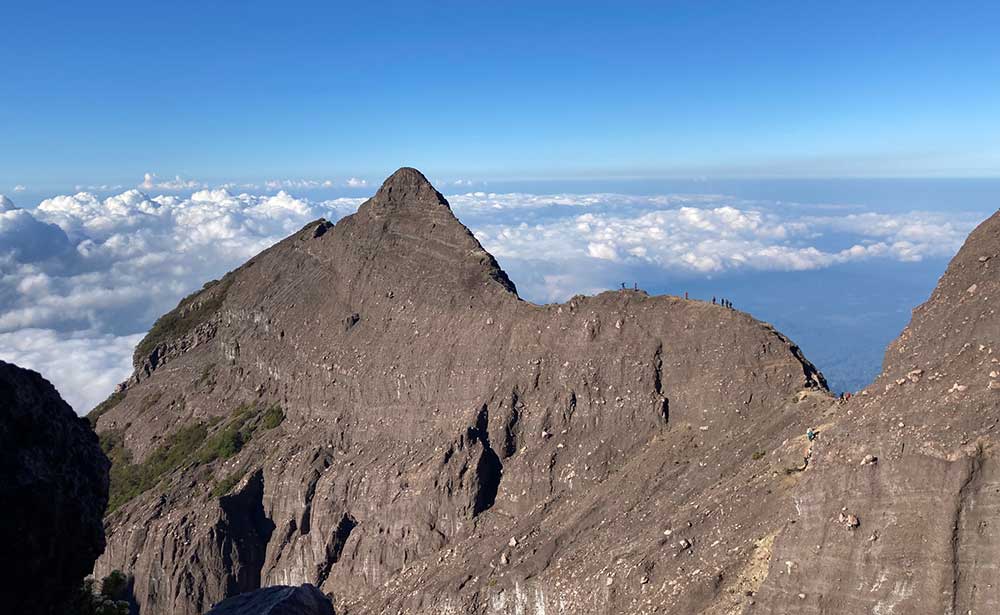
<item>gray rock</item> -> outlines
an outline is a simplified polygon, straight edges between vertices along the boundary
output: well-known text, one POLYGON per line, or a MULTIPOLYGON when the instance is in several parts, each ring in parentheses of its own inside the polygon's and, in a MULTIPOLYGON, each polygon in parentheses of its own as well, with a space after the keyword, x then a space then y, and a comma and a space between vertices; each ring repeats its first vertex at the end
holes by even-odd
POLYGON ((217 604, 204 615, 334 615, 334 609, 331 600, 314 586, 308 583, 297 587, 287 586, 274 586, 260 589, 229 598, 217 604))

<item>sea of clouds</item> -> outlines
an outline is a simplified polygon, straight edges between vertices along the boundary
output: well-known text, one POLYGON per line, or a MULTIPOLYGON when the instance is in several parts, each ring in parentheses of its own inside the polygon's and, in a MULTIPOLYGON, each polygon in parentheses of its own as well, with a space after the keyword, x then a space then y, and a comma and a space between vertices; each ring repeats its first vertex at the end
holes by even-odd
MULTIPOLYGON (((354 211, 363 198, 312 199, 294 195, 295 183, 267 185, 277 193, 241 193, 238 186, 210 189, 178 179, 161 182, 148 175, 140 187, 103 198, 88 190, 28 204, 0 196, 0 359, 38 370, 55 384, 67 401, 82 415, 105 397, 130 373, 132 349, 153 321, 181 298, 320 216, 334 221, 354 211), (187 190, 191 193, 154 195, 156 190, 187 190)), ((537 194, 471 192, 448 196, 454 211, 510 273, 524 298, 538 302, 560 301, 576 293, 593 293, 616 285, 623 272, 642 268, 680 277, 730 275, 745 271, 799 271, 820 269, 853 262, 887 260, 907 262, 953 255, 976 222, 974 217, 938 212, 872 213, 834 207, 806 208, 791 204, 741 200, 721 195, 537 194)))

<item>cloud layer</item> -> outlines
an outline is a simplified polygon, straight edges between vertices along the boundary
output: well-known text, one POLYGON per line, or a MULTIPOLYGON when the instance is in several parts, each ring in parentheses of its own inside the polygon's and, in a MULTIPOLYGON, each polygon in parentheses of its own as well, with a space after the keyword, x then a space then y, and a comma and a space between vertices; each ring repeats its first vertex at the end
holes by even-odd
POLYGON ((568 296, 562 277, 539 277, 535 272, 582 271, 592 269, 618 271, 651 267, 670 276, 715 276, 748 271, 806 271, 877 258, 908 262, 953 255, 976 222, 976 217, 937 212, 910 212, 894 214, 860 213, 832 216, 815 211, 775 203, 743 202, 717 195, 689 195, 642 197, 612 194, 572 195, 546 195, 470 193, 449 198, 460 215, 465 213, 480 241, 506 265, 522 269, 529 284, 518 284, 534 300, 558 301, 568 296))
POLYGON ((152 197, 136 189, 103 199, 87 192, 48 198, 31 210, 19 209, 7 198, 0 199, 0 358, 33 367, 51 379, 79 413, 88 410, 128 374, 132 347, 154 320, 194 288, 234 267, 319 216, 337 219, 357 208, 359 198, 308 203, 283 191, 270 195, 234 194, 222 189, 197 191, 188 196, 167 195, 152 197))
MULTIPOLYGON (((203 189, 199 183, 178 178, 162 181, 148 174, 142 185, 165 191, 198 189, 190 193, 154 196, 134 188, 103 199, 87 191, 46 199, 32 208, 20 209, 7 197, 0 197, 0 358, 39 370, 53 382, 79 413, 89 410, 129 374, 132 348, 152 322, 182 297, 318 217, 335 220, 355 210, 363 199, 345 198, 317 201, 291 195, 292 183, 275 183, 275 194, 238 193, 228 189, 203 189)), ((954 254, 975 221, 971 218, 934 212, 829 214, 776 203, 744 202, 720 195, 510 194, 471 192, 448 197, 456 213, 510 272, 524 297, 539 302, 565 299, 575 293, 601 291, 627 271, 643 268, 674 276, 717 276, 749 271, 802 271, 873 259, 909 261, 954 254)), ((346 183, 363 188, 364 181, 352 179, 346 183)))

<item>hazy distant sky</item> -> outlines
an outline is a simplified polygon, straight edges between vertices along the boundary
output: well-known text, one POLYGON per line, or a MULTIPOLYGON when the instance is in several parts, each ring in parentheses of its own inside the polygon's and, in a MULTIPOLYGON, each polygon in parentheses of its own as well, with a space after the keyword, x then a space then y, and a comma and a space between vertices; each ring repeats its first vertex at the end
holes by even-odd
POLYGON ((376 180, 402 164, 416 165, 435 177, 478 180, 535 177, 650 176, 998 176, 1000 166, 1000 4, 931 2, 715 2, 415 2, 80 2, 76 3, 6 2, 0 13, 0 191, 63 189, 89 183, 135 186, 145 173, 215 182, 324 178, 376 180))

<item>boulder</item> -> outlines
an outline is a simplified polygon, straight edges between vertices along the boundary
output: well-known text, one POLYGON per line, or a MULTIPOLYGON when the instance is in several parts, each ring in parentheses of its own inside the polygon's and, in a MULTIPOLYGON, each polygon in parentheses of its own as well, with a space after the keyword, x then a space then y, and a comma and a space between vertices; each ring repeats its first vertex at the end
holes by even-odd
POLYGON ((334 615, 334 609, 331 600, 314 586, 308 583, 297 587, 291 586, 273 586, 242 594, 229 598, 215 605, 206 615, 334 615))

